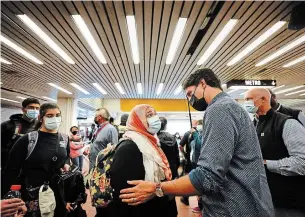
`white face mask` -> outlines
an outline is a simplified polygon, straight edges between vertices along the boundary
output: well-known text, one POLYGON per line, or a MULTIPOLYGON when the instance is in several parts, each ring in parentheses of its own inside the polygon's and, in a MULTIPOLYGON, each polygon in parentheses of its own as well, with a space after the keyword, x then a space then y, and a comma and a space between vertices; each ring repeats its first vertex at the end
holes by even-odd
POLYGON ((31 109, 27 109, 26 114, 26 116, 30 119, 36 119, 37 118, 39 114, 39 110, 31 109))
POLYGON ((202 125, 197 125, 196 129, 200 132, 202 131, 203 127, 202 125))
POLYGON ((248 113, 253 114, 255 114, 257 111, 258 109, 259 108, 254 105, 254 101, 250 100, 249 101, 245 101, 244 103, 244 107, 248 113))
POLYGON ((45 117, 44 126, 45 124, 46 129, 51 130, 58 130, 59 127, 62 121, 62 117, 50 117, 52 118, 45 117))
POLYGON ((154 116, 153 116, 149 118, 147 118, 148 126, 149 126, 148 131, 149 132, 152 134, 154 134, 158 133, 161 128, 161 122, 158 116, 156 115, 154 116))

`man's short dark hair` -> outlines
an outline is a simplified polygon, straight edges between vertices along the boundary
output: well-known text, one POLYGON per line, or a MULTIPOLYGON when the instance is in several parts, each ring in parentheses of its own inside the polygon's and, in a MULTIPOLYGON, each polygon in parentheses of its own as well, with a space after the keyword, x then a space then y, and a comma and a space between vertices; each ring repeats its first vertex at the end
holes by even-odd
POLYGON ((213 71, 213 70, 206 68, 202 68, 204 69, 199 69, 194 72, 187 77, 183 83, 182 86, 184 90, 189 87, 192 86, 197 86, 202 79, 204 79, 207 85, 212 86, 210 87, 218 88, 222 90, 221 83, 218 77, 213 71))
POLYGON ((112 117, 110 117, 109 120, 110 123, 114 123, 114 118, 112 117))
POLYGON ((165 117, 161 117, 159 118, 161 122, 161 126, 160 130, 165 130, 167 123, 167 119, 165 117))
POLYGON ((71 133, 73 128, 77 128, 78 131, 80 129, 76 126, 72 126, 70 129, 70 131, 71 133))
POLYGON ((36 104, 39 104, 40 106, 40 103, 38 99, 34 98, 25 98, 27 99, 23 100, 22 105, 23 108, 25 108, 30 104, 34 104, 32 103, 36 104))

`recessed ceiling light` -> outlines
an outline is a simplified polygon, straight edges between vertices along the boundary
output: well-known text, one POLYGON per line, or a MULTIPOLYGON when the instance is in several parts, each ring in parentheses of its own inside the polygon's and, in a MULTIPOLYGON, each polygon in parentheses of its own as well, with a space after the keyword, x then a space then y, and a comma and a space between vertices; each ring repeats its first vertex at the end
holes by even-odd
POLYGON ((171 42, 168 53, 166 60, 166 64, 171 64, 175 56, 177 49, 179 46, 187 21, 187 18, 179 18, 178 22, 175 29, 171 42))
POLYGON ((178 95, 182 90, 182 86, 180 84, 175 91, 174 94, 174 95, 178 95))
POLYGON ((143 94, 142 84, 141 83, 137 83, 138 94, 141 94, 139 95, 143 94))
POLYGON ((270 28, 266 31, 254 41, 243 50, 236 56, 226 65, 231 66, 232 66, 243 58, 256 48, 267 39, 271 36, 277 31, 284 25, 286 24, 286 21, 280 21, 276 23, 270 28))
POLYGON ((73 94, 71 92, 53 83, 47 83, 51 86, 57 88, 57 89, 62 91, 68 94, 73 94))
POLYGON ((78 107, 77 109, 81 111, 86 111, 86 110, 78 107))
POLYGON ((57 100, 55 99, 44 96, 43 97, 43 98, 54 102, 57 102, 57 100))
POLYGON ((283 54, 294 48, 299 45, 305 42, 305 35, 302 36, 285 46, 279 49, 274 53, 270 55, 255 65, 256 66, 261 66, 273 60, 283 54))
POLYGON ((284 95, 287 96, 299 93, 305 92, 305 90, 300 90, 298 91, 293 92, 286 94, 284 95))
POLYGON ((228 90, 227 94, 233 93, 234 92, 240 89, 233 89, 229 91, 228 90))
POLYGON ((282 85, 277 87, 271 88, 272 90, 273 91, 277 89, 279 89, 286 86, 287 85, 282 85))
POLYGON ((105 95, 108 93, 97 83, 92 83, 93 86, 103 94, 105 95))
POLYGON ((292 61, 284 65, 283 67, 289 67, 299 63, 305 60, 305 56, 301 56, 303 57, 299 57, 299 58, 292 61))
POLYGON ((297 86, 292 88, 285 89, 275 93, 275 94, 279 94, 288 92, 294 90, 299 89, 305 86, 303 85, 299 85, 301 86, 297 86))
POLYGON ((85 94, 88 94, 86 95, 90 94, 90 93, 80 86, 78 84, 74 83, 70 83, 70 85, 71 85, 77 89, 85 94))
POLYGON ((305 92, 304 94, 300 94, 300 96, 305 96, 305 92))
POLYGON ((0 58, 0 62, 3 63, 8 64, 12 64, 12 63, 6 60, 1 57, 0 58))
POLYGON ((13 100, 5 98, 0 98, 2 100, 16 103, 22 103, 14 100, 13 100))
POLYGON ((162 91, 164 84, 162 83, 160 83, 157 90, 157 95, 160 95, 162 91))
POLYGON ((227 88, 227 84, 222 84, 222 88, 225 89, 227 88))
POLYGON ((41 29, 26 15, 17 15, 17 17, 23 21, 35 34, 39 37, 51 48, 60 56, 66 61, 70 64, 75 64, 75 62, 59 47, 45 32, 41 29))
POLYGON ((134 64, 139 64, 140 62, 139 54, 138 39, 137 35, 136 26, 135 17, 133 16, 126 16, 127 25, 128 29, 129 37, 131 48, 132 53, 133 57, 134 64))
POLYGON ((98 46, 94 38, 91 33, 86 24, 80 15, 72 15, 72 17, 81 33, 87 42, 91 49, 102 64, 106 64, 107 62, 102 52, 98 46))
POLYGON ((126 94, 125 93, 123 90, 123 89, 119 83, 115 83, 115 85, 120 93, 122 94, 126 94))
POLYGON ((236 19, 230 19, 228 22, 217 36, 215 39, 204 53, 197 63, 197 65, 201 65, 204 64, 213 53, 224 40, 232 30, 237 23, 238 20, 236 19))
POLYGON ((6 38, 2 35, 0 35, 0 38, 1 42, 2 42, 13 49, 21 54, 27 58, 38 64, 43 64, 42 62, 32 55, 26 51, 22 48, 17 45, 8 39, 6 38))
POLYGON ((23 100, 27 99, 25 97, 17 96, 15 97, 23 100))

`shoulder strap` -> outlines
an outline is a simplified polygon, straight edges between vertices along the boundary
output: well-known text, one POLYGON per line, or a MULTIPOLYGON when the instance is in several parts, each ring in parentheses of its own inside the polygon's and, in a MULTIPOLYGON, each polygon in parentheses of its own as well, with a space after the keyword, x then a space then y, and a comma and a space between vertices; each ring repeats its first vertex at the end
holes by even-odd
POLYGON ((25 159, 26 161, 29 158, 33 151, 37 143, 38 137, 38 131, 33 131, 29 133, 28 134, 28 138, 29 142, 28 147, 27 155, 25 159))
POLYGON ((103 128, 109 124, 110 123, 107 123, 103 125, 103 126, 96 130, 96 131, 93 136, 92 141, 93 143, 94 141, 97 137, 100 132, 101 132, 103 128))

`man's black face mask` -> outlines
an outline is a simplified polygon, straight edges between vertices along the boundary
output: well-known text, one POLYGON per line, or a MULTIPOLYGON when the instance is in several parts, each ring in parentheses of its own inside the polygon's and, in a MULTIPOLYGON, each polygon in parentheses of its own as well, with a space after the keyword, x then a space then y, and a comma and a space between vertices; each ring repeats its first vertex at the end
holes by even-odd
POLYGON ((197 90, 198 84, 197 87, 196 87, 194 92, 189 102, 190 102, 190 104, 195 110, 200 111, 205 111, 208 106, 207 102, 205 100, 204 95, 204 91, 203 94, 203 98, 199 99, 195 96, 196 88, 197 90))

